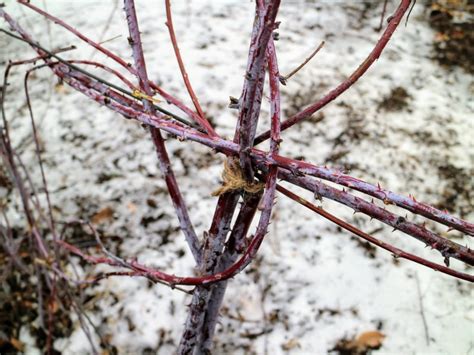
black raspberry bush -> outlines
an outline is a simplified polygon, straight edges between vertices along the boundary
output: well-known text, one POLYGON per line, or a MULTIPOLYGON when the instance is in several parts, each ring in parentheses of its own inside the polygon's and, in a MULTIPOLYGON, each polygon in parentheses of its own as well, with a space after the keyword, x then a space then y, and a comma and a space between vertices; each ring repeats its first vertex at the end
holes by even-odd
POLYGON ((37 57, 28 60, 9 62, 5 71, 2 95, 2 125, 0 151, 10 179, 20 195, 27 226, 20 236, 11 229, 5 216, 0 227, 9 267, 22 269, 26 273, 36 273, 43 288, 39 294, 48 299, 40 305, 42 325, 47 338, 43 348, 52 351, 55 300, 60 300, 63 307, 71 307, 86 321, 76 289, 108 277, 143 277, 193 295, 177 353, 182 354, 205 354, 211 352, 213 336, 228 282, 248 266, 254 259, 267 234, 277 194, 289 199, 337 225, 348 232, 393 254, 395 258, 405 259, 459 279, 472 282, 473 276, 450 267, 449 260, 454 258, 470 266, 474 265, 474 252, 469 248, 448 239, 426 228, 424 224, 411 221, 410 217, 392 212, 377 204, 378 200, 467 235, 474 236, 474 224, 408 196, 402 196, 380 186, 363 181, 339 170, 280 155, 281 132, 307 120, 350 88, 377 60, 414 2, 410 0, 400 0, 396 10, 389 18, 380 38, 369 55, 349 77, 321 98, 289 117, 282 117, 280 91, 282 86, 322 48, 323 42, 304 63, 285 77, 279 73, 275 43, 277 39, 279 0, 256 0, 255 13, 241 95, 231 99, 230 106, 236 110, 237 121, 233 140, 221 137, 208 119, 194 91, 184 65, 173 26, 170 0, 165 1, 168 32, 182 77, 193 107, 188 106, 148 77, 138 20, 134 0, 123 0, 129 34, 128 40, 133 56, 132 64, 61 20, 25 0, 18 3, 62 27, 125 69, 126 76, 100 62, 78 58, 65 60, 60 53, 71 48, 52 50, 39 43, 6 12, 0 8, 0 14, 12 31, 1 29, 2 33, 25 43, 36 51, 37 57), (195 275, 176 276, 169 270, 159 270, 112 254, 103 244, 93 226, 87 221, 75 221, 65 225, 62 233, 53 216, 28 91, 28 77, 32 71, 47 68, 63 82, 92 100, 126 118, 139 122, 147 127, 156 152, 158 163, 174 206, 179 225, 196 264, 195 275), (216 207, 208 230, 201 239, 196 233, 173 171, 173 158, 168 155, 162 132, 180 140, 197 142, 226 157, 222 177, 222 185, 215 191, 216 207), (29 65, 25 78, 25 89, 42 177, 42 190, 46 197, 46 210, 42 207, 20 159, 12 147, 4 107, 10 69, 19 65, 29 65), (443 264, 406 252, 367 233, 286 188, 278 180, 314 194, 315 198, 335 201, 422 242, 440 253, 443 264), (96 275, 93 280, 71 281, 62 269, 65 256, 74 256, 93 264, 105 264, 115 267, 114 271, 96 275), (64 230, 75 224, 84 224, 101 249, 99 256, 66 240, 64 230), (260 135, 256 134, 261 114, 264 88, 268 83, 270 93, 270 127, 260 135), (95 67, 114 75, 122 84, 116 85, 88 71, 88 67, 95 67), (180 115, 170 112, 159 106, 157 96, 179 109, 180 115), (17 255, 21 248, 27 249, 30 256, 26 263, 17 255), (261 150, 258 145, 269 140, 269 150, 261 150), (256 230, 250 230, 256 218, 256 230), (190 291, 179 286, 193 286, 190 291))

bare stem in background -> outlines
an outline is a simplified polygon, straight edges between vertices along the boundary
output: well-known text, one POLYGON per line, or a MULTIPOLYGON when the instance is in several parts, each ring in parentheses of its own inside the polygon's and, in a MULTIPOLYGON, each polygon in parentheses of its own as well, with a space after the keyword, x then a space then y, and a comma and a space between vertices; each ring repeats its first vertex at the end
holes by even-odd
MULTIPOLYGON (((179 221, 181 229, 185 236, 186 240, 195 259, 198 265, 201 261, 202 256, 199 247, 199 241, 190 219, 186 205, 179 189, 178 184, 174 175, 165 145, 159 129, 152 127, 150 129, 153 142, 155 146, 159 162, 160 169, 163 175, 179 221)), ((146 94, 152 96, 153 92, 149 83, 143 51, 137 17, 133 0, 124 0, 124 7, 130 34, 130 44, 132 48, 136 71, 140 87, 146 94)), ((150 101, 144 99, 143 104, 147 113, 153 115, 155 111, 150 101)))

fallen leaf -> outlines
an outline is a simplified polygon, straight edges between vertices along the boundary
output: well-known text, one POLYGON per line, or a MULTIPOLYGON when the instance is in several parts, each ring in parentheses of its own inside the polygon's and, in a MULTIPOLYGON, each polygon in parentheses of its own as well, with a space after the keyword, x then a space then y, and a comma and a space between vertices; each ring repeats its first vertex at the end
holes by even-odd
POLYGON ((369 331, 360 334, 355 341, 358 347, 365 348, 377 348, 381 346, 384 338, 386 338, 384 334, 378 331, 369 331))
POLYGON ((61 94, 65 94, 67 91, 67 89, 65 85, 61 83, 59 83, 54 86, 54 88, 56 93, 61 94))
POLYGON ((296 338, 293 338, 291 339, 285 343, 284 342, 281 346, 283 350, 288 351, 297 347, 300 347, 300 343, 299 342, 296 338))
POLYGON ((10 344, 16 349, 20 352, 23 352, 24 350, 24 344, 20 341, 18 339, 12 338, 10 340, 10 344))
POLYGON ((435 35, 435 39, 433 39, 437 42, 445 42, 450 40, 450 38, 448 34, 447 33, 437 32, 435 35))
POLYGON ((59 304, 56 300, 52 300, 52 301, 48 303, 48 309, 51 313, 56 314, 59 309, 59 304))
POLYGON ((133 214, 137 211, 137 205, 132 202, 131 202, 127 204, 127 207, 129 211, 133 214))
POLYGON ((98 224, 106 222, 112 219, 114 211, 111 207, 106 207, 102 209, 92 216, 91 220, 93 224, 98 224))
POLYGON ((330 351, 337 351, 342 354, 353 355, 363 355, 369 353, 369 351, 380 348, 386 335, 378 331, 368 331, 360 334, 356 338, 351 340, 345 339, 339 340, 335 347, 330 351))

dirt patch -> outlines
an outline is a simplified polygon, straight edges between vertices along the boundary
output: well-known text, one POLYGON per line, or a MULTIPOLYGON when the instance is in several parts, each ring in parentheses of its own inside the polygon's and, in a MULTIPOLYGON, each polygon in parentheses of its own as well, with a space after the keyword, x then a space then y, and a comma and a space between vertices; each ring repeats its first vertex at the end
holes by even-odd
POLYGON ((447 164, 439 166, 438 171, 439 176, 446 182, 442 195, 440 195, 440 200, 437 205, 438 208, 453 211, 457 214, 459 214, 461 218, 465 218, 472 212, 472 208, 474 201, 473 190, 474 192, 473 170, 469 170, 458 168, 450 164, 447 164))
POLYGON ((411 99, 411 95, 407 91, 407 90, 402 87, 395 87, 379 104, 378 108, 385 111, 401 111, 409 106, 409 100, 411 99))
POLYGON ((446 67, 457 66, 461 67, 471 74, 474 73, 474 5, 472 1, 454 0, 438 0, 428 2, 429 19, 430 25, 437 31, 433 42, 435 59, 442 65, 446 67))
MULTIPOLYGON (((47 328, 51 331, 52 339, 66 337, 70 335, 72 327, 69 311, 70 303, 67 296, 58 294, 62 292, 57 290, 56 297, 52 296, 52 292, 44 282, 39 283, 30 275, 36 275, 33 266, 37 260, 32 260, 27 250, 19 250, 16 261, 27 269, 23 271, 13 265, 13 259, 0 247, 0 264, 4 268, 1 276, 0 301, 0 354, 9 354, 24 353, 24 345, 20 340, 20 330, 27 325, 29 330, 36 341, 36 345, 41 349, 45 349, 47 345, 47 328), (37 321, 42 313, 45 325, 37 321)), ((15 241, 20 235, 19 231, 13 230, 15 241)), ((51 354, 58 354, 53 349, 51 354)), ((39 276, 43 282, 43 277, 39 276)))
POLYGON ((11 189, 12 185, 12 184, 7 175, 6 170, 4 167, 0 167, 0 188, 5 188, 9 190, 11 189))

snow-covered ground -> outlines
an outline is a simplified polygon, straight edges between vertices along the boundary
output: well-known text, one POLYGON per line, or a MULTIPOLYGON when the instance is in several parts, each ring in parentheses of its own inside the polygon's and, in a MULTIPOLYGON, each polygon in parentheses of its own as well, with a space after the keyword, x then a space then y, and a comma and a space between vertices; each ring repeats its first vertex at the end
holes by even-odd
MULTIPOLYGON (((216 354, 325 354, 343 338, 351 339, 366 331, 379 330, 386 335, 379 354, 473 354, 474 346, 472 286, 406 261, 398 261, 385 251, 372 249, 326 221, 279 195, 269 234, 254 264, 230 282, 216 337, 216 354), (428 327, 423 326, 422 308, 428 327)), ((356 85, 320 113, 325 118, 319 123, 306 122, 283 133, 282 154, 329 166, 346 168, 354 176, 441 207, 470 221, 474 220, 474 110, 472 77, 458 68, 443 69, 431 59, 434 33, 429 27, 422 3, 415 6, 407 26, 401 25, 380 59, 356 85), (393 107, 393 93, 406 98, 393 107)), ((50 72, 37 72, 30 85, 56 218, 90 218, 107 208, 113 216, 101 220, 100 229, 116 243, 120 255, 181 275, 193 273, 193 261, 177 225, 147 130, 100 107, 69 87, 57 86, 50 72)), ((280 13, 280 40, 276 42, 281 73, 292 71, 323 39, 327 43, 315 58, 282 88, 284 118, 314 101, 356 69, 381 35, 378 31, 382 2, 283 1, 280 13)), ((232 137, 237 113, 227 107, 230 96, 240 96, 253 17, 253 2, 232 0, 173 1, 174 21, 180 47, 198 98, 220 135, 232 137)), ((109 278, 87 291, 94 296, 85 306, 100 331, 121 354, 152 352, 171 354, 180 338, 191 296, 141 279, 109 278)), ((196 144, 168 139, 167 146, 193 221, 200 235, 209 227, 216 200, 211 193, 219 184, 223 158, 196 144)), ((33 1, 92 37, 104 41, 107 48, 132 61, 121 1, 69 1, 33 1)), ((168 36, 163 2, 141 0, 137 5, 150 77, 188 102, 168 36)), ((61 28, 9 0, 5 9, 13 15, 45 46, 53 48, 75 44, 77 49, 62 56, 97 60, 116 66, 61 28)), ((37 172, 22 86, 22 70, 15 69, 6 105, 15 144, 24 143, 29 168, 37 172)), ((442 258, 413 239, 373 221, 326 200, 322 206, 378 237, 402 248, 442 262, 442 258)), ((84 354, 91 350, 77 320, 71 337, 55 341, 55 347, 65 354, 84 354)), ((29 58, 33 52, 25 45, 0 34, 0 61, 29 58)), ((12 205, 6 213, 19 224, 22 217, 12 205)), ((261 132, 268 127, 268 106, 265 100, 261 132)), ((468 238, 449 233, 458 243, 469 244, 468 238)), ((28 342, 27 323, 21 341, 28 342)), ((389 1, 389 12, 395 10, 396 1, 389 1)), ((455 267, 464 267, 452 260, 455 267)))

